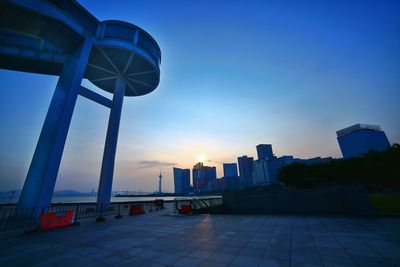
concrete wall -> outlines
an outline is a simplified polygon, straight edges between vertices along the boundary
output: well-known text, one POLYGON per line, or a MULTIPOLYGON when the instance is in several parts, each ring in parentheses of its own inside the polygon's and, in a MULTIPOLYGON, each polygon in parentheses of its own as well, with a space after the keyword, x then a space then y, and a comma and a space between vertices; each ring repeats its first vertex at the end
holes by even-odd
POLYGON ((361 215, 373 215, 374 211, 368 197, 366 190, 363 188, 341 188, 318 189, 282 192, 245 192, 227 193, 223 194, 223 200, 225 208, 225 213, 232 214, 317 214, 315 215, 332 214, 361 215))

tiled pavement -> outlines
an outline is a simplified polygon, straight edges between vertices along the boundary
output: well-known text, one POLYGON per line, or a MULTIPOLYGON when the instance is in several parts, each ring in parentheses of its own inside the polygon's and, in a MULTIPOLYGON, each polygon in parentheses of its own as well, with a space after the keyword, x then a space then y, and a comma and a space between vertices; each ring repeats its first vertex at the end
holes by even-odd
POLYGON ((168 215, 166 211, 132 217, 124 217, 118 220, 110 218, 103 223, 97 223, 92 220, 85 222, 78 226, 44 232, 22 235, 18 232, 0 233, 0 266, 179 266, 187 267, 196 266, 375 266, 400 266, 400 218, 359 218, 337 217, 295 216, 267 216, 202 215, 190 216, 168 215))

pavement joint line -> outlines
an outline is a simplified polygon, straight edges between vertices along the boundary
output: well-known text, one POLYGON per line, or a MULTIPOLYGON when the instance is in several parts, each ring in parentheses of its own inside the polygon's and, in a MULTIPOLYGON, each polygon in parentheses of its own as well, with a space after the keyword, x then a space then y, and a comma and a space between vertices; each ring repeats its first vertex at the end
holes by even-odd
MULTIPOLYGON (((90 250, 91 242, 101 242, 104 235, 107 241, 115 245, 95 246, 98 250, 118 256, 119 251, 124 255, 133 249, 132 254, 139 255, 147 251, 153 252, 154 257, 147 260, 149 264, 161 264, 159 259, 169 254, 176 257, 166 258, 166 265, 172 265, 181 259, 189 259, 197 262, 213 264, 223 264, 244 263, 248 261, 257 261, 262 265, 262 258, 278 261, 285 258, 288 265, 292 267, 297 264, 317 262, 324 264, 325 250, 327 255, 325 260, 336 262, 335 256, 330 256, 329 249, 320 251, 318 245, 323 243, 326 237, 337 248, 332 255, 342 255, 342 264, 349 263, 359 266, 363 262, 357 262, 360 258, 357 253, 353 255, 352 247, 360 244, 360 249, 367 249, 373 251, 377 260, 381 260, 389 265, 395 262, 395 258, 385 254, 382 250, 387 244, 393 254, 400 250, 400 242, 396 239, 387 239, 387 233, 399 234, 399 220, 374 220, 370 221, 357 218, 346 217, 322 216, 275 215, 253 216, 208 215, 191 220, 169 219, 158 221, 157 217, 149 217, 138 220, 126 220, 108 224, 98 225, 93 229, 94 222, 84 224, 79 228, 62 229, 59 231, 40 233, 34 236, 6 237, 14 243, 20 241, 27 241, 31 245, 38 242, 46 247, 56 239, 55 246, 62 245, 68 247, 79 241, 79 235, 86 240, 78 243, 77 250, 68 250, 71 254, 81 258, 82 263, 89 261, 93 264, 107 262, 129 262, 129 257, 112 258, 108 261, 103 257, 85 257, 98 252, 90 250), (236 240, 239 247, 233 250, 224 250, 232 240, 236 240), (209 254, 205 257, 189 254, 197 250, 204 250, 209 254), (344 243, 348 237, 358 241, 347 248, 344 243), (135 241, 135 235, 139 235, 137 245, 130 246, 130 240, 135 241), (170 241, 174 249, 162 250, 170 241), (199 241, 190 248, 186 247, 192 240, 199 241), (263 241, 264 246, 258 247, 253 242, 263 241), (179 254, 176 252, 188 249, 188 253, 179 254), (369 240, 370 235, 375 236, 377 240, 369 240), (308 251, 313 258, 306 259, 308 251), (370 233, 363 234, 363 231, 371 229, 370 233), (252 251, 254 244, 259 251, 252 251), (226 257, 216 253, 227 253, 226 257), (120 239, 113 242, 113 236, 120 239), (307 242, 307 246, 302 246, 303 241, 307 242), (244 258, 239 257, 242 250, 244 258), (98 234, 103 228, 104 234, 98 234), (222 243, 220 237, 226 237, 222 243), (209 258, 214 255, 220 255, 215 258, 209 258), (77 253, 80 248, 84 253, 77 253), (159 235, 165 230, 165 235, 159 235), (174 227, 168 226, 172 222, 174 227), (385 227, 392 230, 388 232, 385 227), (375 225, 381 224, 382 228, 375 225), (259 252, 263 252, 261 258, 259 252), (274 249, 277 253, 275 258, 274 249)), ((11 256, 35 257, 20 250, 16 250, 9 246, 8 250, 11 256)), ((49 255, 55 259, 59 257, 56 246, 49 255)))
MULTIPOLYGON (((361 238, 357 238, 362 240, 360 241, 366 245, 366 246, 370 248, 384 259, 386 260, 386 258, 380 251, 376 249, 372 246, 370 245, 361 238)), ((351 257, 356 264, 358 264, 358 261, 354 259, 355 258, 351 256, 351 257)), ((366 228, 367 232, 369 232, 367 227, 367 230, 366 228)), ((352 254, 350 253, 349 253, 350 255, 352 254)))
POLYGON ((305 222, 307 226, 307 228, 310 233, 312 240, 317 252, 320 259, 320 261, 323 265, 324 263, 322 257, 319 251, 317 246, 313 235, 312 236, 312 232, 308 222, 306 218, 305 217, 305 222))
MULTIPOLYGON (((340 243, 342 242, 338 242, 338 240, 336 236, 332 234, 334 240, 346 251, 348 255, 357 266, 361 266, 358 263, 353 257, 346 247, 345 247, 340 243)), ((340 221, 337 222, 343 227, 341 228, 349 228, 345 226, 347 225, 342 225, 344 224, 340 221)), ((331 230, 327 230, 330 231, 331 233, 331 230)), ((337 219, 334 220, 337 221, 337 219)), ((350 232, 352 232, 351 230, 350 232)))

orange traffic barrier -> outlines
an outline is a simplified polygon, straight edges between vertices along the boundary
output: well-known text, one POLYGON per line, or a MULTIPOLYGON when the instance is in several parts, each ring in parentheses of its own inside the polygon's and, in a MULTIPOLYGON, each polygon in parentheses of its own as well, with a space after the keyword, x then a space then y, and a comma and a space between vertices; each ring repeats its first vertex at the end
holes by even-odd
POLYGON ((47 230, 64 227, 68 226, 72 224, 73 212, 72 210, 67 210, 69 211, 61 212, 61 216, 59 212, 45 212, 41 213, 40 218, 40 230, 44 231, 47 230))
POLYGON ((143 205, 141 204, 132 204, 130 207, 129 216, 131 216, 143 214, 145 213, 143 209, 143 205))
POLYGON ((192 211, 191 205, 185 204, 186 205, 182 205, 180 210, 178 211, 182 214, 190 214, 192 211))

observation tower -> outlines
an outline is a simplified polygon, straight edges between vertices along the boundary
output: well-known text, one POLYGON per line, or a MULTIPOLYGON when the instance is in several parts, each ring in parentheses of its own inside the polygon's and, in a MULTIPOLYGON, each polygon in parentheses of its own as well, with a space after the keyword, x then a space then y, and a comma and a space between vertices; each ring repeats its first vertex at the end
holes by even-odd
POLYGON ((159 179, 159 191, 158 189, 159 192, 157 193, 162 194, 162 175, 160 170, 159 179))
POLYGON ((126 22, 114 20, 100 21, 74 0, 1 0, 0 5, 0 68, 19 71, 59 76, 58 80, 39 138, 17 207, 23 209, 45 208, 50 204, 71 119, 78 94, 109 108, 110 112, 102 164, 97 200, 98 207, 107 208, 110 202, 116 149, 122 106, 124 97, 145 95, 153 91, 159 85, 160 73, 161 51, 155 40, 145 31, 139 27, 126 22), (81 86, 82 79, 87 79, 96 86, 113 94, 112 100, 81 86))

